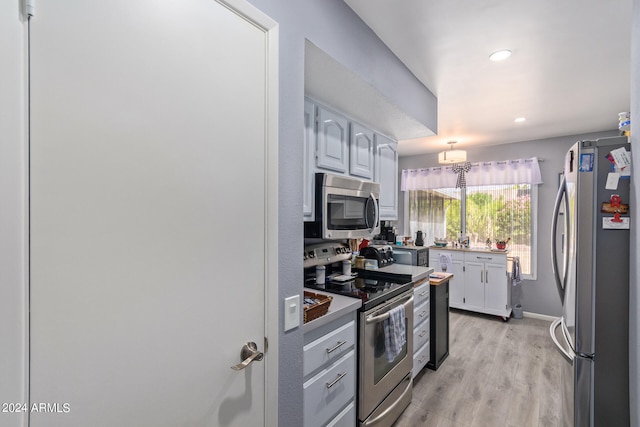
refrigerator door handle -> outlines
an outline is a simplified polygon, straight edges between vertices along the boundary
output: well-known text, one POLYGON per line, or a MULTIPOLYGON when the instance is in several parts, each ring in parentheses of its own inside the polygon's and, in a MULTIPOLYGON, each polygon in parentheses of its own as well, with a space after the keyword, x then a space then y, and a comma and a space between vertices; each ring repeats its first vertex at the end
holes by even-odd
POLYGON ((560 278, 560 273, 558 268, 557 251, 557 228, 561 204, 564 200, 565 206, 565 210, 563 215, 565 220, 565 226, 566 240, 563 234, 563 249, 565 242, 570 242, 569 213, 569 209, 568 196, 566 188, 566 177, 563 175, 555 202, 552 220, 551 239, 552 270, 562 304, 564 304, 565 292, 565 288, 568 274, 567 267, 569 253, 568 249, 564 249, 563 257, 564 277, 560 278))
MULTIPOLYGON (((562 319, 563 318, 559 318, 551 323, 549 331, 552 339, 556 348, 561 355, 565 358, 565 360, 571 364, 573 364, 574 356, 565 349, 559 341, 557 337, 556 332, 557 328, 561 325, 562 319)), ((564 334, 563 337, 564 339, 564 334)))

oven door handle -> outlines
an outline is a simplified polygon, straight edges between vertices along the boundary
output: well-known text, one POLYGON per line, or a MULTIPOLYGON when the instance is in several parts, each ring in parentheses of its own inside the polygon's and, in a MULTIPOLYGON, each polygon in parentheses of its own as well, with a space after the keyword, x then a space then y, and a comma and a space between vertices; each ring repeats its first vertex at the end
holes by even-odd
MULTIPOLYGON (((389 311, 386 312, 380 315, 371 316, 366 318, 365 323, 368 324, 377 323, 385 320, 389 318, 390 316, 389 311)), ((414 300, 413 293, 409 298, 404 304, 406 309, 414 300)))

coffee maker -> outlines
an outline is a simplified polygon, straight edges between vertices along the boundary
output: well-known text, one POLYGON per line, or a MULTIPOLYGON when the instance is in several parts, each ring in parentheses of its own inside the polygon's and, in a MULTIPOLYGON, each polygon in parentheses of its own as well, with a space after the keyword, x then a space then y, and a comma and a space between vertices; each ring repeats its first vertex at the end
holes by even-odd
POLYGON ((374 238, 374 240, 380 240, 385 242, 389 242, 395 245, 396 235, 393 228, 396 228, 391 225, 391 221, 381 221, 381 231, 379 235, 374 238))

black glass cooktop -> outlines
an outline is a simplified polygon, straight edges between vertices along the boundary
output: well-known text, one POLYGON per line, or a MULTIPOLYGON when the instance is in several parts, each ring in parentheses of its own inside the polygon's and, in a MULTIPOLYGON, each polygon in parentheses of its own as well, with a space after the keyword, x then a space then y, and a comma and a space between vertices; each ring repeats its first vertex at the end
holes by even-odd
POLYGON ((406 291, 412 289, 413 285, 411 282, 400 283, 392 281, 386 279, 358 277, 346 282, 336 282, 328 280, 324 285, 317 285, 314 279, 305 283, 305 287, 356 298, 360 298, 363 303, 362 310, 366 310, 384 302, 389 299, 406 291))

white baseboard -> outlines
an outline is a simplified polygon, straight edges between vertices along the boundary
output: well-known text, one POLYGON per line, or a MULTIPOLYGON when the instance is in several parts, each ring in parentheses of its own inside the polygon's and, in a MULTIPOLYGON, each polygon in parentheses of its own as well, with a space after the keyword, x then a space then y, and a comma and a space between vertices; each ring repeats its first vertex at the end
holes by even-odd
POLYGON ((523 317, 535 318, 538 319, 545 320, 551 322, 557 319, 557 317, 540 314, 531 312, 525 312, 527 311, 523 312, 523 317))

